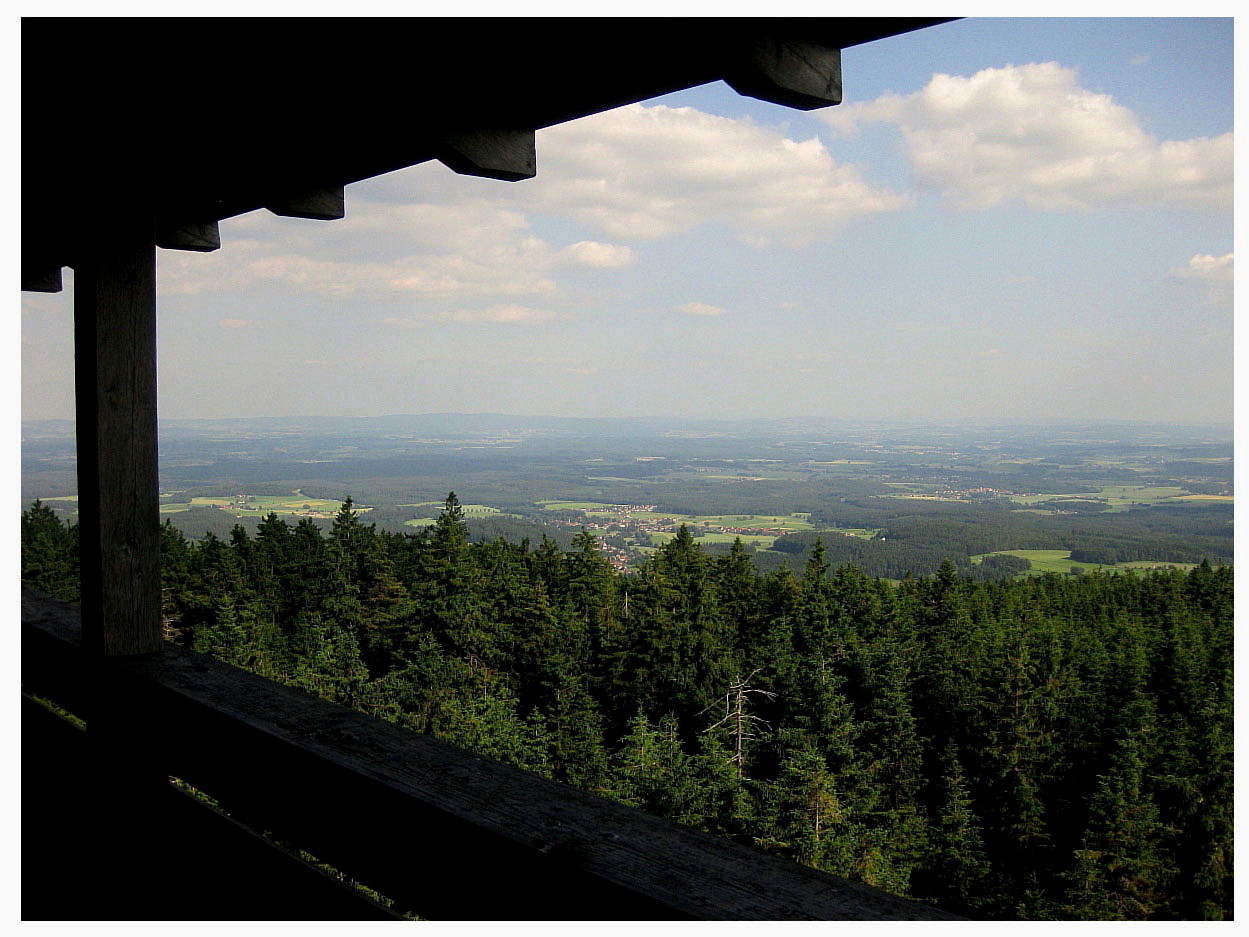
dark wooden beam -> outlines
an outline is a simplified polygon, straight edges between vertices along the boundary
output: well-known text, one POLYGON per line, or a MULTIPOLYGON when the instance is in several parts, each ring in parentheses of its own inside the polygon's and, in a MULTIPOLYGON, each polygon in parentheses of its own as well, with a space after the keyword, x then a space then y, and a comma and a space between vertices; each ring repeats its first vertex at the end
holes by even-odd
POLYGON ((186 222, 158 223, 156 230, 155 243, 159 248, 206 252, 215 251, 221 247, 221 243, 218 222, 214 220, 205 222, 186 222))
POLYGON ((535 132, 531 129, 476 129, 455 132, 447 135, 438 155, 439 160, 457 173, 509 181, 517 181, 534 177, 536 173, 536 151, 535 132))
POLYGON ((22 270, 21 291, 44 292, 59 292, 63 289, 61 268, 57 267, 49 270, 42 269, 38 270, 22 270))
POLYGON ((345 191, 343 186, 312 189, 286 195, 271 201, 266 206, 270 212, 281 216, 315 220, 337 220, 345 217, 345 191))
POLYGON ((741 94, 797 109, 806 110, 838 104, 842 101, 841 49, 805 40, 760 36, 750 44, 740 64, 726 76, 727 83, 741 94))
POLYGON ((23 256, 41 269, 72 256, 83 233, 97 230, 101 213, 98 192, 118 190, 118 177, 131 177, 125 192, 149 198, 175 220, 217 220, 266 206, 295 185, 354 182, 439 156, 458 171, 516 180, 534 174, 530 155, 497 163, 469 140, 445 142, 447 131, 474 128, 540 128, 726 77, 743 93, 801 108, 832 104, 838 97, 837 50, 942 22, 931 18, 825 17, 729 18, 709 24, 704 18, 619 18, 600 28, 539 18, 433 18, 384 24, 366 18, 336 22, 334 61, 313 61, 290 39, 286 22, 249 20, 248 41, 266 55, 235 57, 204 92, 189 100, 178 83, 152 84, 151 75, 177 73, 189 61, 210 60, 238 42, 238 26, 227 18, 197 21, 168 42, 153 43, 124 20, 24 18, 22 36, 32 48, 58 48, 56 67, 27 56, 22 89, 23 256), (84 90, 94 102, 80 122, 41 120, 84 90), (325 100, 349 102, 330 134, 325 131, 325 100), (86 162, 78 154, 81 139, 108 139, 86 162), (114 107, 130 100, 143 107, 114 107))
POLYGON ((23 694, 21 731, 22 811, 22 920, 393 920, 399 918, 357 892, 163 779, 135 814, 99 809, 102 804, 113 807, 94 784, 84 797, 83 780, 113 770, 114 756, 101 763, 87 738, 90 733, 74 726, 23 694))
POLYGON ((85 647, 97 655, 128 655, 157 653, 162 647, 156 418, 155 251, 150 217, 140 213, 115 219, 110 238, 97 242, 75 265, 75 376, 80 548, 85 647))

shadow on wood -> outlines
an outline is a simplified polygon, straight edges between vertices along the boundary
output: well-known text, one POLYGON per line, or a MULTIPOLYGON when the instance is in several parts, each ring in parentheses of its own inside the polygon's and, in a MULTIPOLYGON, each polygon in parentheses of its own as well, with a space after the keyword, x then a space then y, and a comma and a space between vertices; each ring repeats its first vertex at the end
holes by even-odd
POLYGON ((246 910, 255 919, 377 915, 376 907, 346 903, 337 884, 280 863, 271 846, 222 823, 164 782, 173 775, 212 795, 233 818, 306 851, 424 918, 460 920, 954 920, 944 912, 677 825, 301 693, 173 645, 147 658, 88 658, 81 651, 77 608, 23 590, 23 681, 26 691, 85 715, 88 731, 48 722, 58 717, 35 712, 23 740, 27 790, 24 874, 54 886, 29 890, 28 918, 72 907, 77 892, 95 905, 66 915, 87 918, 229 919, 246 910), (478 882, 483 898, 464 900, 464 882, 478 882), (58 868, 57 856, 78 856, 58 868))

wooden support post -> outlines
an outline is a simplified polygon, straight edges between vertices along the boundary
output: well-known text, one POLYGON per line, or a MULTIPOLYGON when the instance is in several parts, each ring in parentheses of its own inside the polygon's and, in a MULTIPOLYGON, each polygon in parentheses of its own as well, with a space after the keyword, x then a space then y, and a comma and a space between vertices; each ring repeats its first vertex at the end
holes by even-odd
POLYGON ((97 655, 116 656, 157 653, 162 649, 156 406, 155 254, 151 218, 119 219, 113 234, 94 243, 75 266, 75 369, 80 551, 84 648, 97 655))

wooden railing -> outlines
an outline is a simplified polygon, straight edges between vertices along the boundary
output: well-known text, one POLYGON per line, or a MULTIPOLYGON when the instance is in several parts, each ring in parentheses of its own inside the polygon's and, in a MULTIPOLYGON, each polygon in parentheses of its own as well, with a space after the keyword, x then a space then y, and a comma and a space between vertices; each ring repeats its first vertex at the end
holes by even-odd
POLYGON ((952 920, 943 912, 665 821, 287 688, 174 645, 142 658, 98 658, 83 653, 78 608, 23 590, 22 676, 24 692, 85 719, 85 732, 33 701, 23 700, 23 917, 106 919, 346 919, 395 916, 398 911, 449 920, 952 920), (185 793, 188 786, 211 796, 218 810, 185 793), (337 872, 308 863, 309 854, 337 872), (385 895, 387 908, 369 898, 385 895))

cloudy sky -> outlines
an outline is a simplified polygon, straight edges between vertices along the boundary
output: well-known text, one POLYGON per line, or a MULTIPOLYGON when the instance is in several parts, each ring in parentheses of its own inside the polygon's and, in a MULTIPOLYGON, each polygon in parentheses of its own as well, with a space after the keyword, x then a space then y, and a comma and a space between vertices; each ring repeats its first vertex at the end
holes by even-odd
MULTIPOLYGON (((221 223, 223 249, 211 254, 158 252, 160 414, 163 418, 464 412, 565 415, 1039 420, 1049 418, 1229 421, 1232 415, 1233 43, 1231 19, 1008 20, 970 19, 844 51, 845 104, 807 114, 744 98, 720 82, 538 132, 538 178, 514 184, 459 176, 432 162, 347 188, 347 218, 329 223, 285 219, 259 212, 221 223)), ((62 295, 22 294, 22 414, 24 418, 72 418, 72 271, 62 295)))

